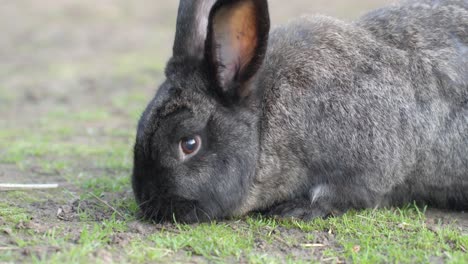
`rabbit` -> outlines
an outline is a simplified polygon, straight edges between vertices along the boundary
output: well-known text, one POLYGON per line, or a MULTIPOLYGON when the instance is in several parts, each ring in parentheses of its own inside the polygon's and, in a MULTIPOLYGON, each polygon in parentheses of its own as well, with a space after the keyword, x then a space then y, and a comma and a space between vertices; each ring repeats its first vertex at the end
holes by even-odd
POLYGON ((144 217, 157 221, 202 222, 241 217, 252 212, 263 212, 266 216, 307 220, 341 215, 349 210, 400 206, 413 202, 425 205, 456 210, 468 210, 468 0, 432 0, 407 1, 370 12, 354 22, 345 22, 321 15, 301 17, 271 30, 267 0, 180 0, 173 53, 167 64, 164 81, 142 115, 137 128, 132 179, 134 195, 144 217))

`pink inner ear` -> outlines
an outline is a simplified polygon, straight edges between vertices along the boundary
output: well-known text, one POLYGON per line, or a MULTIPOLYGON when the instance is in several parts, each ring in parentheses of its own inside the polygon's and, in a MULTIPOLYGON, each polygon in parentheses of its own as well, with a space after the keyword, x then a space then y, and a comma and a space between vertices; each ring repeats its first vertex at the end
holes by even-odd
POLYGON ((221 9, 217 13, 214 18, 213 29, 214 34, 213 38, 216 58, 218 65, 218 79, 221 85, 224 87, 235 78, 242 73, 252 60, 257 44, 257 29, 254 3, 249 0, 245 0, 221 9))

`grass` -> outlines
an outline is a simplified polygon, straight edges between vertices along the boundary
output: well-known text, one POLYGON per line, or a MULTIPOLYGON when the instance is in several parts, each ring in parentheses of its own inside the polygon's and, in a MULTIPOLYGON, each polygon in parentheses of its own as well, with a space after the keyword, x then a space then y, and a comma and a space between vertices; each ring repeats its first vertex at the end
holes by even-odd
POLYGON ((94 195, 99 196, 106 192, 111 193, 121 192, 127 189, 130 185, 130 180, 128 176, 122 176, 118 177, 112 176, 101 176, 96 178, 91 178, 84 180, 82 184, 82 188, 86 190, 90 190, 94 195))
POLYGON ((184 257, 201 256, 208 260, 221 262, 227 258, 239 261, 242 256, 250 251, 253 245, 253 233, 248 229, 236 230, 227 224, 217 223, 203 224, 195 227, 183 225, 177 225, 177 229, 162 232, 150 235, 144 240, 136 241, 132 243, 129 254, 131 259, 138 262, 153 261, 161 261, 166 258, 173 256, 181 252, 184 257), (149 250, 140 255, 145 247, 149 250))
MULTIPOLYGON (((106 57, 104 61, 93 58, 80 62, 62 62, 49 65, 48 69, 40 71, 42 74, 65 82, 71 82, 82 77, 92 76, 97 73, 111 79, 121 79, 126 82, 130 81, 137 86, 154 84, 154 75, 161 75, 165 67, 165 62, 160 59, 162 56, 152 49, 150 50, 143 50, 132 52, 121 53, 111 57, 106 57), (107 65, 113 65, 110 67, 107 65)), ((6 99, 12 97, 4 92, 6 99)), ((0 99, 2 94, 0 89, 0 99)))
MULTIPOLYGON (((3 146, 4 153, 0 153, 0 162, 7 163, 14 163, 23 168, 26 162, 32 158, 42 159, 38 162, 46 171, 63 169, 72 163, 71 157, 75 158, 94 158, 94 165, 112 169, 129 169, 131 166, 130 162, 131 144, 129 139, 126 144, 121 142, 115 143, 110 141, 100 142, 90 142, 86 144, 82 144, 79 142, 71 142, 66 139, 62 140, 58 140, 63 131, 58 131, 59 135, 55 135, 48 130, 40 134, 27 135, 24 131, 20 137, 14 132, 8 135, 8 133, 3 133, 6 139, 2 142, 0 142, 0 146, 3 146)), ((36 132, 41 132, 39 128, 36 132)))
MULTIPOLYGON (((468 245, 468 236, 463 235, 451 228, 443 228, 439 231, 435 232, 426 226, 424 214, 416 207, 410 207, 403 209, 370 211, 349 213, 340 218, 335 218, 325 221, 321 220, 317 220, 315 225, 309 226, 306 225, 305 230, 309 230, 324 227, 335 234, 339 243, 343 246, 345 258, 350 259, 357 263, 419 263, 430 262, 433 257, 442 257, 449 252, 456 252, 455 261, 459 258, 468 245), (458 235, 453 237, 454 232, 458 235)), ((464 260, 468 260, 465 255, 464 260)))
POLYGON ((0 216, 2 220, 10 224, 10 227, 17 224, 21 222, 25 222, 30 221, 31 217, 25 209, 18 207, 14 205, 0 200, 0 216))
POLYGON ((118 221, 113 218, 100 223, 86 224, 84 225, 82 230, 75 240, 73 244, 68 240, 73 239, 69 234, 64 236, 58 234, 64 230, 54 229, 45 233, 44 235, 35 237, 35 244, 45 244, 37 241, 46 241, 49 248, 55 249, 60 248, 60 252, 42 252, 42 254, 34 256, 31 262, 38 263, 61 263, 65 262, 70 263, 81 263, 91 261, 101 263, 105 263, 103 260, 95 256, 95 253, 110 243, 114 234, 116 233, 125 231, 127 228, 124 222, 118 221))
MULTIPOLYGON (((58 109, 49 113, 48 116, 50 119, 63 120, 73 120, 73 122, 80 121, 101 121, 105 120, 110 119, 111 115, 106 109, 98 108, 90 110, 84 110, 73 112, 68 111, 70 110, 64 109, 58 109)), ((48 122, 46 121, 46 123, 50 123, 48 122)))
POLYGON ((17 96, 4 86, 1 86, 0 84, 0 110, 4 109, 3 108, 8 106, 8 104, 12 102, 16 97, 17 96))

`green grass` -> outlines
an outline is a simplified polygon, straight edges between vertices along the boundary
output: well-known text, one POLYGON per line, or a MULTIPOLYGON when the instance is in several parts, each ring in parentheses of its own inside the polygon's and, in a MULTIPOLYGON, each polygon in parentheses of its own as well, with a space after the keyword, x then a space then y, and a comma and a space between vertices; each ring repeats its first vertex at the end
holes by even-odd
POLYGON ((88 190, 97 196, 101 196, 104 192, 110 193, 121 192, 126 190, 130 185, 130 179, 127 174, 126 176, 114 177, 116 176, 103 176, 90 178, 83 181, 82 186, 83 190, 88 190))
POLYGON ((25 204, 29 204, 47 201, 45 200, 50 199, 54 198, 53 194, 46 192, 40 192, 18 191, 10 191, 3 194, 6 199, 10 201, 14 201, 17 203, 25 204))
MULTIPOLYGON (((468 259, 463 250, 467 247, 468 237, 451 228, 441 228, 439 232, 435 232, 427 228, 424 223, 425 217, 414 206, 401 210, 386 210, 358 212, 352 212, 341 217, 324 220, 316 220, 308 223, 290 220, 286 221, 277 221, 269 219, 249 218, 241 224, 237 222, 229 224, 221 223, 203 224, 195 226, 177 225, 177 229, 167 230, 162 230, 158 233, 132 242, 127 249, 127 256, 132 262, 163 261, 175 256, 187 258, 197 256, 216 262, 222 262, 228 259, 235 261, 242 259, 247 259, 252 263, 268 263, 272 262, 272 257, 255 251, 253 247, 255 239, 263 240, 267 243, 277 243, 277 237, 270 232, 258 232, 264 230, 274 230, 279 227, 297 229, 307 232, 320 231, 331 232, 336 235, 338 243, 343 249, 328 251, 325 255, 339 259, 347 259, 357 263, 427 263, 436 257, 440 257, 450 263, 463 263, 468 259)), ((299 263, 300 259, 289 256, 283 261, 295 263, 299 263)), ((313 236, 308 236, 305 241, 298 241, 292 242, 291 246, 295 246, 308 240, 313 240, 313 236)))
POLYGON ((28 165, 27 161, 32 158, 41 159, 38 163, 45 171, 61 170, 65 168, 73 162, 77 157, 81 159, 88 158, 94 158, 94 165, 110 169, 129 169, 131 166, 131 141, 113 143, 109 141, 84 144, 71 142, 65 139, 59 141, 54 135, 50 134, 39 135, 35 134, 0 143, 4 148, 4 153, 0 153, 0 162, 7 163, 14 163, 23 168, 28 165))
POLYGON ((127 226, 124 222, 115 220, 115 218, 98 223, 84 225, 82 230, 75 242, 70 244, 70 236, 59 236, 59 231, 54 229, 41 236, 36 237, 37 241, 39 239, 45 240, 49 246, 56 248, 63 248, 59 253, 45 253, 34 258, 32 262, 39 263, 82 263, 90 261, 96 261, 100 263, 105 263, 93 254, 106 247, 111 242, 112 238, 115 233, 123 232, 127 230, 127 226))
POLYGON ((176 251, 185 248, 195 255, 203 256, 209 259, 211 258, 234 257, 238 260, 242 254, 247 252, 253 246, 253 235, 251 231, 246 228, 237 228, 237 231, 228 225, 220 223, 214 223, 210 224, 203 224, 195 227, 183 225, 178 225, 179 234, 165 233, 167 234, 156 234, 148 238, 156 244, 170 249, 176 251))
POLYGON ((71 112, 67 109, 60 109, 60 108, 50 112, 48 115, 49 120, 46 119, 47 125, 50 121, 50 119, 55 120, 69 120, 73 122, 86 121, 101 121, 109 119, 111 115, 108 110, 100 108, 83 110, 74 112, 71 112))
POLYGON ((3 198, 1 201, 0 199, 0 215, 1 219, 2 219, 11 225, 15 225, 21 222, 26 222, 30 220, 31 219, 31 215, 24 209, 16 206, 12 204, 6 202, 2 202, 3 198))
POLYGON ((0 85, 0 110, 6 109, 10 103, 14 101, 15 100, 17 96, 15 93, 8 89, 4 86, 0 85))
POLYGON ((137 52, 122 54, 115 59, 113 63, 116 67, 114 68, 114 72, 117 76, 126 77, 130 77, 135 80, 138 85, 143 85, 152 84, 154 81, 154 75, 163 73, 165 66, 165 62, 161 60, 161 55, 156 53, 156 54, 149 52, 139 51, 141 52, 137 52))
POLYGON ((252 247, 253 243, 253 235, 252 231, 244 228, 235 230, 231 226, 221 223, 214 223, 210 224, 202 224, 195 227, 183 225, 178 225, 176 229, 168 231, 163 230, 160 232, 149 236, 142 240, 133 241, 128 252, 130 259, 137 262, 156 261, 161 261, 177 254, 179 254, 187 258, 194 256, 200 256, 212 261, 217 261, 222 262, 224 259, 229 258, 238 261, 244 254, 248 254, 252 247))
POLYGON ((114 97, 112 101, 114 107, 124 112, 133 120, 138 120, 146 105, 149 101, 151 97, 145 94, 136 92, 129 95, 123 95, 114 97))
MULTIPOLYGON (((309 224, 300 223, 292 224, 305 231, 317 230, 330 231, 336 235, 337 239, 344 249, 343 255, 346 259, 350 259, 357 263, 417 263, 430 262, 432 257, 443 257, 450 252, 454 252, 453 261, 462 260, 463 251, 468 247, 468 235, 461 235, 459 231, 446 227, 437 232, 427 228, 424 214, 416 207, 409 207, 405 209, 352 212, 340 217, 327 220, 317 220, 309 224)), ((463 260, 468 260, 465 254, 463 260)))

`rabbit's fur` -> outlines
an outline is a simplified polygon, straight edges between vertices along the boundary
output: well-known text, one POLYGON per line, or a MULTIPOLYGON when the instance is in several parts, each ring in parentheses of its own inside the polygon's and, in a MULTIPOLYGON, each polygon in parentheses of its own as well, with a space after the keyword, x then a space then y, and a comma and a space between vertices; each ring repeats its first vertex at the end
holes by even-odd
MULTIPOLYGON (((176 38, 173 56, 166 69, 166 79, 140 119, 136 141, 133 180, 134 193, 145 216, 159 220, 202 221, 241 215, 257 210, 273 215, 306 219, 342 213, 346 210, 401 205, 413 201, 443 208, 468 209, 468 0, 432 0, 410 1, 373 11, 352 24, 324 16, 304 17, 269 32, 267 0, 218 0, 212 9, 207 7, 192 17, 207 17, 209 31, 197 30, 205 47, 203 51, 192 40, 190 47, 182 48, 183 34, 176 38), (194 134, 200 135, 203 142, 198 153, 189 159, 182 161, 178 151, 180 139, 194 134), (229 29, 237 25, 228 18, 239 14, 229 11, 245 8, 246 30, 241 36, 242 46, 229 36, 229 29)), ((183 20, 184 0, 180 2, 178 32, 190 23, 183 20)), ((215 0, 208 0, 209 7, 215 0)))

